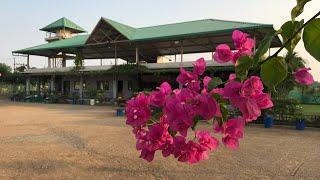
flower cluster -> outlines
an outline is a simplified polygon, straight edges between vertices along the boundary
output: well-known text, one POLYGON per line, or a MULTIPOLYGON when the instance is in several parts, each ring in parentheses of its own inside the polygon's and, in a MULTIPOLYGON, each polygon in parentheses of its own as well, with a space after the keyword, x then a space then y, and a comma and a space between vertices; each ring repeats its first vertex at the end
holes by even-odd
POLYGON ((309 70, 310 72, 311 68, 306 68, 305 67, 297 69, 297 71, 293 73, 296 83, 297 82, 303 85, 312 85, 314 82, 313 76, 308 72, 309 70))
POLYGON ((213 78, 206 76, 202 78, 206 68, 206 62, 202 57, 194 63, 193 71, 188 71, 184 68, 180 68, 180 73, 176 80, 180 84, 181 88, 173 90, 168 82, 164 82, 157 89, 149 94, 142 93, 127 102, 126 106, 127 124, 131 126, 137 140, 136 145, 137 150, 141 151, 140 157, 148 161, 153 161, 156 151, 161 151, 164 157, 172 156, 181 162, 196 163, 209 157, 209 153, 217 149, 220 141, 214 136, 213 132, 222 134, 222 143, 228 148, 233 149, 237 149, 239 145, 239 139, 243 137, 244 126, 246 122, 254 120, 261 114, 261 110, 273 106, 269 95, 263 92, 263 85, 259 78, 254 76, 242 83, 235 80, 235 75, 231 75, 224 88, 209 89, 209 84, 213 78), (217 95, 222 99, 229 100, 231 104, 242 112, 242 117, 231 118, 230 120, 225 119, 218 124, 216 120, 223 119, 219 101, 215 99, 217 95), (201 120, 207 121, 214 120, 214 131, 205 130, 201 131, 195 131, 193 140, 189 130, 195 130, 196 125, 201 120))
POLYGON ((230 61, 234 64, 236 64, 237 59, 241 57, 242 56, 249 56, 253 54, 253 52, 252 51, 255 45, 255 40, 249 37, 249 35, 238 30, 234 30, 236 31, 233 31, 232 37, 234 44, 235 51, 232 51, 230 47, 226 44, 217 45, 215 53, 212 57, 219 63, 225 63, 230 61))

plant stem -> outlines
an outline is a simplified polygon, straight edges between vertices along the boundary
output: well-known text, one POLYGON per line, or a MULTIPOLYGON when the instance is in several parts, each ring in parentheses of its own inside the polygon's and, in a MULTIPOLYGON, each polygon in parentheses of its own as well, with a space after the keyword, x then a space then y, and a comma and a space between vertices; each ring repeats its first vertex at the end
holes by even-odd
POLYGON ((291 43, 292 40, 299 34, 302 29, 314 19, 320 15, 320 11, 316 14, 300 27, 286 42, 271 56, 270 56, 266 59, 265 60, 260 62, 259 65, 260 66, 270 59, 277 56, 289 43, 291 43))

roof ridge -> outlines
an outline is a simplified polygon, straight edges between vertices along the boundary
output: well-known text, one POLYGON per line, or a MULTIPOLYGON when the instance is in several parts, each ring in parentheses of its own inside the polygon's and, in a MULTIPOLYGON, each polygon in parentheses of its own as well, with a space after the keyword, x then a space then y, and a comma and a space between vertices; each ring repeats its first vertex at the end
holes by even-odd
POLYGON ((149 28, 163 26, 171 25, 178 24, 188 23, 191 22, 202 21, 211 20, 209 19, 201 19, 197 20, 185 21, 182 22, 170 23, 158 25, 154 25, 141 27, 135 29, 149 28))
POLYGON ((215 19, 212 18, 207 20, 217 21, 228 22, 241 23, 245 24, 260 25, 270 25, 272 24, 258 23, 253 22, 241 21, 229 20, 215 19))

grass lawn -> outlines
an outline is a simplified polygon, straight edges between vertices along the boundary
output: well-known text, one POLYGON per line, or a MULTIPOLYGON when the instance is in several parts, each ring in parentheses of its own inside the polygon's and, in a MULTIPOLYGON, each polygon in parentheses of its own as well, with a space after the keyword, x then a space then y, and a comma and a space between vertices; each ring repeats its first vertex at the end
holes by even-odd
POLYGON ((304 113, 305 114, 316 115, 314 114, 320 115, 320 105, 314 105, 302 104, 301 107, 302 105, 302 109, 304 113))

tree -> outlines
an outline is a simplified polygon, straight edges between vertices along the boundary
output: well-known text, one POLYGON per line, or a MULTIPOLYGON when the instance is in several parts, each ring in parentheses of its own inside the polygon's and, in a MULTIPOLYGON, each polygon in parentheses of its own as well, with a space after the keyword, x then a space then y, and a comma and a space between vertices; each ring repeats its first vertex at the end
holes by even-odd
POLYGON ((5 76, 11 73, 11 67, 3 63, 0 63, 0 70, 1 76, 5 76))
MULTIPOLYGON (((296 82, 293 76, 287 76, 284 80, 284 81, 279 84, 276 88, 276 92, 272 96, 276 99, 285 99, 289 93, 290 91, 294 89, 294 87, 299 87, 297 88, 302 89, 304 86, 296 82)), ((284 58, 286 63, 288 64, 288 70, 289 72, 293 72, 298 69, 302 67, 305 67, 306 61, 295 52, 288 52, 284 58)))

